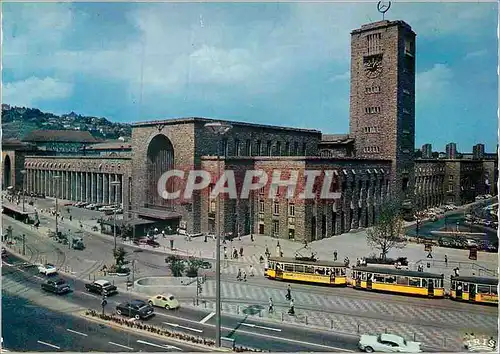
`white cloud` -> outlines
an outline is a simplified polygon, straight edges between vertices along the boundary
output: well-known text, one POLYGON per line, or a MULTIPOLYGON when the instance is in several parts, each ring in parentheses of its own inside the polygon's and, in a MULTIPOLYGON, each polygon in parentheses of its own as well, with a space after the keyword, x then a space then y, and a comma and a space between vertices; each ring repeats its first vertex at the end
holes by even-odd
POLYGON ((416 97, 417 103, 428 102, 438 102, 438 99, 446 94, 450 87, 453 76, 452 70, 445 64, 435 64, 432 68, 416 75, 416 97))
POLYGON ((345 81, 349 81, 350 77, 350 71, 347 71, 341 74, 337 74, 331 77, 329 81, 332 82, 345 81))
POLYGON ((50 100, 67 98, 72 92, 73 86, 72 84, 59 81, 53 78, 48 77, 41 79, 34 77, 27 78, 29 79, 3 84, 2 102, 12 105, 31 107, 36 106, 36 103, 50 100))
POLYGON ((464 56, 464 60, 468 60, 482 57, 486 56, 488 53, 489 52, 485 49, 481 50, 480 50, 467 53, 465 57, 464 56))

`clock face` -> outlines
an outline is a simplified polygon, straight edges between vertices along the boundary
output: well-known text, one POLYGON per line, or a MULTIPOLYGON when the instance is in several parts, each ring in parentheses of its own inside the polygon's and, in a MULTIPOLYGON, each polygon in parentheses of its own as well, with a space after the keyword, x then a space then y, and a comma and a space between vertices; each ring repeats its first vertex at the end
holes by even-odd
POLYGON ((364 63, 365 71, 368 78, 375 78, 379 76, 381 74, 382 70, 382 64, 381 60, 376 58, 371 58, 373 59, 370 59, 364 63))

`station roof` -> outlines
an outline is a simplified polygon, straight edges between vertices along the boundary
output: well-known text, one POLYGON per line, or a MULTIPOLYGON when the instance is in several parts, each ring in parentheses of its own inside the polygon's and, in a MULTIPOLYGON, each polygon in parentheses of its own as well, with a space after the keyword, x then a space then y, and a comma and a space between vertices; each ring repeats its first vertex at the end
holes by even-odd
POLYGON ((88 143, 96 143, 99 141, 94 137, 88 131, 66 130, 34 130, 27 134, 23 139, 23 141, 30 142, 59 142, 88 143))

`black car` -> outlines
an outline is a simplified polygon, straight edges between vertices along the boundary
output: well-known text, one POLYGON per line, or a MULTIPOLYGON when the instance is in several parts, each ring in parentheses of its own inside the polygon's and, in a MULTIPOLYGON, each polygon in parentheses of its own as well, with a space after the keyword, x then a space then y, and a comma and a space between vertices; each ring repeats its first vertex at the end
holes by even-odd
POLYGON ((100 295, 105 295, 107 296, 112 295, 117 293, 117 287, 110 283, 109 281, 105 280, 95 280, 94 282, 89 284, 85 284, 87 291, 96 293, 100 295))
POLYGON ((62 279, 58 279, 54 280, 48 280, 44 283, 41 284, 42 291, 43 290, 57 294, 62 294, 70 292, 71 290, 68 283, 66 283, 66 281, 62 279))
POLYGON ((134 317, 136 319, 145 319, 154 316, 154 308, 150 305, 144 301, 140 300, 131 300, 133 301, 120 304, 116 307, 116 311, 118 315, 122 315, 130 317, 134 317))

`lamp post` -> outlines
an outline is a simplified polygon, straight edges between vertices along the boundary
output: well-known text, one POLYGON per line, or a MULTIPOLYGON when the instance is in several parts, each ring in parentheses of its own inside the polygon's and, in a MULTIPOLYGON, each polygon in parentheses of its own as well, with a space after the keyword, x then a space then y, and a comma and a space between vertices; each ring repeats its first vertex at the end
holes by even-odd
MULTIPOLYGON (((113 233, 114 239, 114 250, 113 257, 116 253, 117 246, 116 229, 116 208, 113 209, 114 219, 113 233)), ((116 200, 116 195, 117 195, 116 191, 117 189, 121 184, 119 180, 115 180, 111 182, 112 187, 113 186, 115 194, 115 202, 116 200)))
MULTIPOLYGON (((220 272, 221 274, 220 265, 220 247, 221 243, 220 240, 221 236, 220 225, 220 197, 218 194, 217 199, 217 225, 216 248, 216 338, 215 343, 217 348, 221 346, 221 291, 220 272)), ((220 137, 227 133, 232 127, 232 126, 226 123, 218 122, 206 123, 205 126, 206 129, 220 137)), ((222 144, 222 138, 220 138, 218 142, 217 161, 217 168, 220 178, 220 159, 222 144)))
POLYGON ((20 171, 23 176, 23 187, 22 194, 23 192, 22 199, 22 208, 23 214, 25 211, 25 190, 26 192, 25 183, 26 175, 27 171, 23 169, 23 170, 20 171))
MULTIPOLYGON (((59 188, 58 188, 57 189, 55 195, 55 227, 56 239, 58 236, 58 198, 59 188)), ((61 176, 59 175, 54 175, 53 178, 55 182, 56 180, 57 187, 60 187, 59 186, 58 182, 61 176)))

